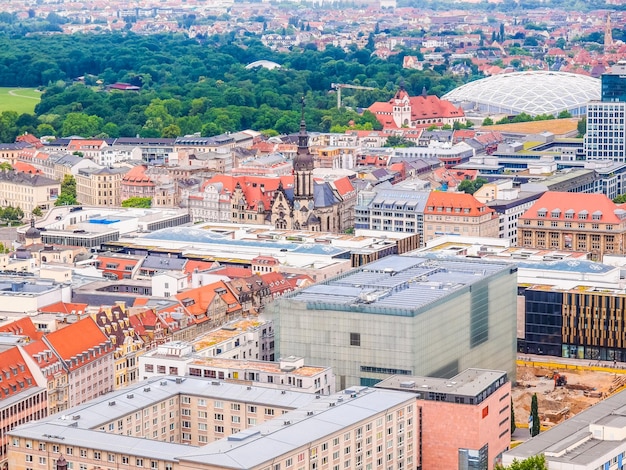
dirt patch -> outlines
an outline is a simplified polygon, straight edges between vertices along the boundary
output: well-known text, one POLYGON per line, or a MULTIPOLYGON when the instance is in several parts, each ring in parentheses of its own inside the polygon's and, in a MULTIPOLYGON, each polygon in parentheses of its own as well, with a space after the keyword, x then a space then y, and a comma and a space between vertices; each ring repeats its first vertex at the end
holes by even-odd
POLYGON ((543 368, 518 365, 517 370, 518 383, 513 387, 513 398, 516 423, 527 423, 530 412, 532 395, 536 393, 538 400, 538 409, 542 425, 551 426, 560 422, 580 412, 601 400, 626 384, 626 376, 607 372, 576 370, 555 370, 543 368), (565 376, 568 384, 564 386, 555 386, 554 376, 555 372, 565 376))

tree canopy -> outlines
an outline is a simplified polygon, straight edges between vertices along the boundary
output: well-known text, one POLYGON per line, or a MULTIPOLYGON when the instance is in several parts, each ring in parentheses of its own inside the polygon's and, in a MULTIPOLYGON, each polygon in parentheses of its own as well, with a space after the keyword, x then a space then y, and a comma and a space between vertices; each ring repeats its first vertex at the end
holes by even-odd
POLYGON ((55 202, 55 206, 72 205, 78 204, 77 200, 76 185, 76 181, 73 175, 69 174, 66 174, 63 179, 61 183, 61 190, 59 196, 55 202))
POLYGON ((144 208, 150 208, 151 206, 152 199, 148 197, 131 197, 121 202, 121 207, 144 208))
POLYGON ((544 454, 533 456, 520 461, 514 460, 511 465, 505 467, 501 465, 496 465, 494 470, 548 470, 544 454))
POLYGON ((256 38, 234 38, 229 34, 191 39, 181 34, 136 35, 130 32, 5 38, 0 35, 3 56, 0 60, 0 86, 44 87, 44 92, 33 116, 6 111, 0 114, 0 141, 9 142, 22 133, 63 136, 169 136, 199 133, 207 136, 249 128, 287 133, 298 131, 300 98, 305 95, 307 127, 313 131, 328 131, 332 129, 380 129, 380 125, 371 113, 358 114, 354 109, 366 107, 377 101, 388 101, 402 84, 411 95, 419 95, 425 86, 430 94, 442 95, 470 78, 429 70, 402 69, 402 59, 410 50, 402 51, 386 60, 379 59, 367 49, 344 49, 330 45, 321 51, 306 47, 288 52, 276 52, 266 47, 256 38), (345 83, 372 87, 372 90, 343 90, 343 108, 337 109, 335 92, 331 91, 331 83, 345 83), (283 67, 271 70, 260 67, 249 70, 244 66, 260 58, 275 61, 283 67), (118 82, 128 83, 139 87, 139 91, 110 90, 107 86, 118 82))
POLYGON ((464 192, 469 194, 473 194, 485 184, 489 181, 484 178, 479 177, 474 180, 463 180, 458 186, 458 191, 464 192))

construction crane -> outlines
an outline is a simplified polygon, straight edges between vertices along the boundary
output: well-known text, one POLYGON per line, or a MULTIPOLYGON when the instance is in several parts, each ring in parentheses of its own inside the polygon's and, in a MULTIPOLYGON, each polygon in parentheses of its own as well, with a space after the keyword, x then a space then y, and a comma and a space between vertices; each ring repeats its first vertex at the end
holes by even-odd
POLYGON ((331 88, 337 90, 337 108, 340 109, 341 107, 341 90, 344 88, 352 89, 371 90, 375 90, 376 88, 364 86, 347 84, 331 83, 331 88))

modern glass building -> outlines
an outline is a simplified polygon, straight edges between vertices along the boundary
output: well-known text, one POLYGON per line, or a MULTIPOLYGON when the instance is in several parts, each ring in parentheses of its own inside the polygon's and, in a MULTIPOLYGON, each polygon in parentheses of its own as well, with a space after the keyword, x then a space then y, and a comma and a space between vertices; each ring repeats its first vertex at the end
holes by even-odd
POLYGON ((610 71, 602 76, 602 86, 601 101, 591 101, 587 107, 587 129, 584 141, 584 149, 588 160, 607 160, 615 162, 626 162, 626 126, 625 122, 626 110, 626 62, 621 61, 612 67, 610 71))
POLYGON ((321 283, 281 298, 266 307, 266 313, 275 323, 275 347, 280 356, 297 355, 311 363, 331 366, 336 374, 338 388, 357 385, 372 385, 392 374, 429 376, 449 378, 470 367, 508 371, 510 379, 515 377, 517 268, 513 265, 480 261, 401 256, 390 256, 321 283))

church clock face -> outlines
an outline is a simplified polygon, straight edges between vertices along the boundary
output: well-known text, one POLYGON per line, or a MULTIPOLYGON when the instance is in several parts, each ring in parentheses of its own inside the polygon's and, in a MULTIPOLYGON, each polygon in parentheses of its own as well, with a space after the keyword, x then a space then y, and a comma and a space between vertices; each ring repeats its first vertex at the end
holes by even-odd
POLYGON ((300 209, 300 203, 299 201, 295 201, 294 204, 294 209, 296 210, 300 209))

